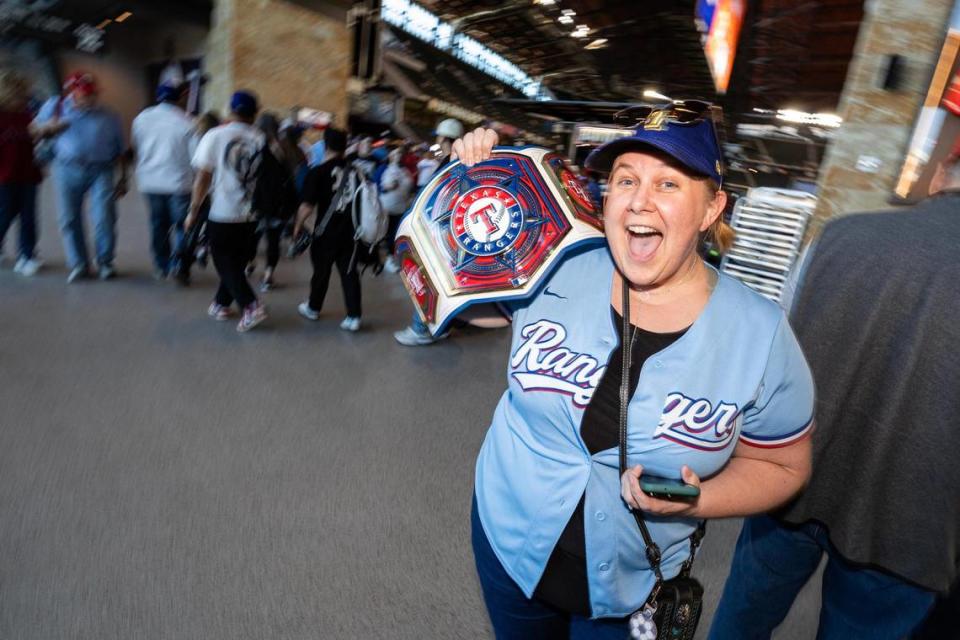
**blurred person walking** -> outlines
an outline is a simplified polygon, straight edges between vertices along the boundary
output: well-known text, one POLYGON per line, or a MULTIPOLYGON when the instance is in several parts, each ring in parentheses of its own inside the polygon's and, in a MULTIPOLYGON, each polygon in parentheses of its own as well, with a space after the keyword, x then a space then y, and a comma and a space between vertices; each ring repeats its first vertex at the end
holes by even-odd
POLYGON ((15 272, 28 277, 35 275, 41 265, 35 254, 37 239, 36 200, 37 185, 42 181, 42 175, 34 160, 34 140, 40 133, 31 127, 31 115, 27 109, 30 87, 27 78, 13 68, 3 67, 0 71, 0 251, 2 251, 5 236, 14 220, 18 220, 19 241, 17 257, 14 267, 15 272))
POLYGON ((960 562, 960 386, 960 327, 955 320, 960 314, 960 258, 956 250, 960 204, 960 143, 939 168, 932 185, 937 194, 906 210, 843 216, 828 223, 799 268, 790 318, 817 382, 816 429, 812 435, 814 475, 798 499, 772 516, 755 516, 745 521, 710 635, 711 640, 768 638, 786 615, 797 594, 827 554, 817 639, 900 639, 910 634, 924 619, 938 592, 946 592, 958 577, 960 562))
POLYGON ((116 237, 116 200, 127 192, 125 146, 120 120, 116 113, 99 104, 99 90, 95 79, 90 73, 78 73, 67 85, 72 106, 58 115, 56 111, 63 105, 59 99, 52 107, 49 101, 37 116, 37 123, 66 127, 56 136, 53 148, 53 174, 58 192, 59 223, 69 269, 68 284, 89 276, 89 261, 84 229, 83 208, 85 196, 90 193, 90 211, 93 216, 98 273, 101 280, 113 279, 116 274, 114 264, 116 237), (115 181, 118 166, 121 176, 115 181))
POLYGON ((191 163, 191 153, 196 145, 194 141, 194 123, 185 110, 188 95, 186 86, 166 83, 159 86, 156 94, 157 104, 142 111, 133 121, 131 134, 133 151, 137 163, 135 173, 138 189, 146 198, 150 213, 151 243, 154 265, 154 277, 158 280, 165 279, 176 266, 178 251, 183 239, 183 224, 188 212, 194 175, 191 163), (171 249, 171 235, 173 231, 175 240, 171 249))
POLYGON ((416 186, 418 190, 426 186, 441 165, 434 152, 429 149, 425 149, 421 154, 420 158, 416 165, 417 175, 416 182, 416 186))
MULTIPOLYGON (((174 276, 180 285, 187 287, 190 283, 190 271, 195 261, 200 261, 202 266, 206 267, 206 261, 209 254, 209 244, 206 232, 206 225, 210 208, 210 199, 208 194, 200 205, 197 220, 189 230, 184 229, 183 236, 176 249, 176 255, 174 276)), ((221 124, 220 119, 216 112, 209 111, 198 116, 191 131, 190 151, 192 170, 192 157, 200 141, 207 132, 221 124)))
POLYGON ((192 161, 196 172, 188 217, 184 225, 187 230, 198 223, 201 205, 210 192, 211 204, 207 224, 211 253, 220 281, 214 300, 208 309, 208 314, 217 320, 226 320, 232 316, 232 306, 235 301, 243 313, 236 329, 244 333, 267 319, 267 313, 250 286, 245 271, 255 244, 256 223, 253 218, 253 198, 260 164, 266 143, 264 134, 252 125, 259 107, 256 95, 241 89, 232 95, 230 103, 231 115, 228 122, 211 130, 200 140, 192 161))
POLYGON ((401 147, 402 153, 401 165, 409 172, 411 178, 414 182, 414 186, 418 186, 416 183, 418 176, 418 172, 417 165, 420 159, 418 155, 414 151, 413 144, 409 141, 405 141, 401 147))
POLYGON ((310 168, 310 161, 300 144, 303 132, 303 127, 287 118, 280 124, 280 142, 284 149, 284 157, 293 163, 290 168, 294 176, 298 195, 302 195, 303 185, 307 174, 310 168))
MULTIPOLYGON (((274 273, 279 262, 281 238, 284 228, 296 211, 299 202, 294 173, 302 154, 288 156, 290 148, 282 143, 277 116, 271 113, 262 113, 255 124, 265 136, 267 143, 262 157, 254 204, 259 220, 250 266, 254 264, 260 239, 265 237, 267 246, 266 265, 260 287, 261 292, 268 292, 275 286, 274 273)), ((248 267, 247 274, 254 270, 248 267)))
POLYGON ((326 161, 310 170, 306 180, 303 198, 294 226, 294 237, 298 237, 307 219, 316 214, 317 218, 310 247, 311 262, 314 270, 311 280, 309 298, 298 306, 298 313, 308 320, 315 321, 319 319, 328 289, 333 266, 335 263, 340 277, 347 314, 339 328, 353 332, 360 330, 362 311, 359 271, 353 261, 355 245, 355 230, 351 214, 352 194, 346 193, 351 183, 349 172, 356 171, 344 157, 347 144, 346 133, 329 127, 325 131, 326 161))
MULTIPOLYGON (((446 119, 439 123, 436 130, 437 137, 436 141, 437 153, 433 154, 429 150, 427 156, 418 165, 419 174, 416 187, 421 188, 427 184, 436 172, 450 161, 454 141, 463 136, 463 125, 456 119, 446 119)), ((415 309, 412 314, 410 325, 404 329, 394 333, 395 340, 403 346, 424 346, 432 344, 449 336, 449 331, 433 337, 415 309)))
POLYGON ((394 255, 395 247, 395 237, 401 220, 409 205, 413 181, 409 172, 402 165, 403 151, 400 147, 390 152, 387 166, 382 175, 380 187, 380 197, 382 206, 389 216, 389 222, 385 244, 388 256, 384 268, 391 273, 397 273, 399 269, 399 263, 394 255))

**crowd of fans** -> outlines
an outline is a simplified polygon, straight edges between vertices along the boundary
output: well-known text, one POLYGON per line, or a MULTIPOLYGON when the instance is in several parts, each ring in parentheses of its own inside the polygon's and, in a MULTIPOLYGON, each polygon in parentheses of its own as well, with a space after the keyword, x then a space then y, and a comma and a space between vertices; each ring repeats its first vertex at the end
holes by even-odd
POLYGON ((153 275, 157 281, 172 279, 182 286, 190 286, 193 265, 211 260, 221 282, 207 312, 220 321, 239 315, 238 331, 250 330, 268 317, 266 308, 257 297, 275 287, 284 243, 291 259, 308 249, 314 270, 308 299, 298 306, 299 314, 310 321, 319 319, 333 265, 339 273, 348 312, 340 327, 353 332, 361 327, 361 270, 397 272, 400 266, 393 253, 397 227, 415 194, 449 158, 451 141, 463 134, 463 126, 453 118, 439 122, 434 146, 383 135, 377 138, 350 134, 333 126, 300 122, 296 106, 288 115, 262 111, 255 93, 237 90, 224 117, 212 111, 194 116, 187 112, 188 85, 166 81, 156 89, 156 103, 137 115, 127 136, 116 113, 100 102, 97 79, 83 71, 68 76, 60 93, 32 109, 30 82, 14 68, 0 69, 0 123, 5 141, 0 160, 0 245, 15 220, 19 223, 19 242, 14 272, 30 278, 43 266, 37 254, 37 187, 47 174, 54 181, 58 224, 65 252, 68 284, 96 277, 103 281, 115 278, 116 200, 128 192, 128 172, 133 169, 137 188, 148 204, 153 275), (348 184, 374 184, 380 205, 389 218, 386 236, 373 247, 362 247, 355 239, 355 225, 345 193, 348 184), (94 260, 87 251, 85 204, 94 228, 94 260), (259 269, 260 279, 255 291, 249 280, 259 269), (259 247, 265 246, 263 265, 258 265, 259 247))

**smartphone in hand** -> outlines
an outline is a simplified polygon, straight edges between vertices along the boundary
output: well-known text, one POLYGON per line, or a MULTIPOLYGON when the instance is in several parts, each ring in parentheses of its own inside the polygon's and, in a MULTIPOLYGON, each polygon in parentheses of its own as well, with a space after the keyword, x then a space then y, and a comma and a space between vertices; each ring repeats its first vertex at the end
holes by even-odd
POLYGON ((642 491, 652 497, 669 500, 680 501, 692 501, 699 497, 700 492, 699 487, 687 484, 681 480, 649 475, 641 475, 639 482, 642 491))

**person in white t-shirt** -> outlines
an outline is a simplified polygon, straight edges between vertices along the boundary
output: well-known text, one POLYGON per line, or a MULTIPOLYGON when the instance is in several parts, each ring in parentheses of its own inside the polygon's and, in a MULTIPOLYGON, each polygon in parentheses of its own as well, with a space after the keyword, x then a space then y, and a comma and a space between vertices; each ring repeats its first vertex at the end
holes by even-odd
POLYGON ((399 263, 394 255, 396 233, 403 215, 409 206, 413 181, 409 172, 400 164, 403 154, 403 148, 396 148, 390 152, 388 164, 382 176, 380 184, 380 198, 382 207, 389 214, 389 222, 387 234, 385 241, 388 255, 384 268, 391 273, 397 273, 399 269, 399 263))
POLYGON ((183 224, 188 212, 194 173, 191 163, 194 124, 185 110, 187 95, 186 87, 181 84, 164 83, 158 87, 156 96, 158 103, 142 111, 133 121, 131 137, 137 164, 135 173, 139 190, 146 197, 150 212, 151 242, 154 264, 155 279, 164 279, 175 268, 174 257, 183 237, 183 224), (175 244, 171 247, 171 231, 175 231, 175 244))
POLYGON ((240 90, 234 93, 230 103, 231 115, 227 123, 211 130, 200 140, 193 158, 193 165, 197 172, 193 188, 189 214, 185 224, 187 229, 197 222, 200 206, 212 186, 211 203, 207 226, 211 255, 221 282, 208 314, 219 321, 231 318, 233 302, 237 302, 242 314, 237 330, 244 333, 267 319, 266 309, 257 298, 247 279, 245 269, 255 249, 255 223, 253 215, 253 196, 261 158, 266 141, 262 132, 252 125, 258 110, 258 100, 252 92, 240 90))
POLYGON ((433 152, 428 150, 423 153, 421 158, 417 165, 417 181, 416 185, 417 189, 424 187, 431 179, 440 165, 440 161, 434 157, 433 152))

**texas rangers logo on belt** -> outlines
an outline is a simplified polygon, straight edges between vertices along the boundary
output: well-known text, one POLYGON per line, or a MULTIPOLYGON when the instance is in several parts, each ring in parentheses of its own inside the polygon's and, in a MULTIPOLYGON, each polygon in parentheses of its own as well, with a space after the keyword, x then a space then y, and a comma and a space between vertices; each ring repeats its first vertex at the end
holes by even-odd
POLYGON ((492 185, 474 188, 461 196, 454 210, 452 218, 452 231, 457 244, 468 253, 478 256, 492 256, 508 250, 517 242, 524 225, 524 214, 515 196, 501 187, 492 185))

